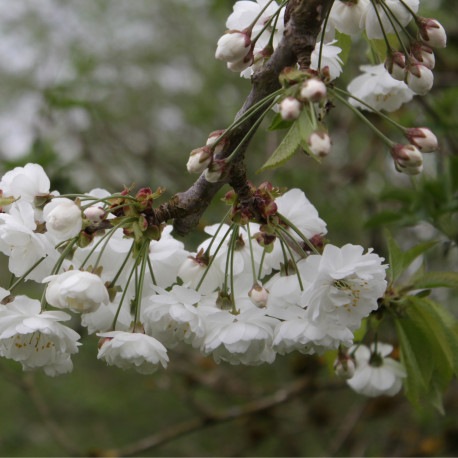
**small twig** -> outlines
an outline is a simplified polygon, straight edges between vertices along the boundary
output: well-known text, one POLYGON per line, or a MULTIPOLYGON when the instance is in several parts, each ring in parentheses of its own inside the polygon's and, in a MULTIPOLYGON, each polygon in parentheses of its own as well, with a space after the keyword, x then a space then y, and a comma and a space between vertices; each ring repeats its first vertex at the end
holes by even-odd
POLYGON ((219 424, 274 408, 277 406, 287 402, 307 390, 311 385, 311 379, 307 377, 298 380, 289 387, 284 389, 280 389, 272 395, 264 397, 241 406, 232 407, 221 412, 217 412, 183 422, 146 437, 138 441, 114 451, 117 456, 132 456, 163 444, 189 433, 214 425, 219 424))
POLYGON ((21 381, 20 379, 20 386, 30 398, 42 419, 44 424, 50 433, 50 435, 65 451, 68 456, 81 456, 81 453, 76 446, 67 436, 54 419, 52 414, 47 404, 41 395, 40 391, 36 388, 34 373, 27 373, 21 381))

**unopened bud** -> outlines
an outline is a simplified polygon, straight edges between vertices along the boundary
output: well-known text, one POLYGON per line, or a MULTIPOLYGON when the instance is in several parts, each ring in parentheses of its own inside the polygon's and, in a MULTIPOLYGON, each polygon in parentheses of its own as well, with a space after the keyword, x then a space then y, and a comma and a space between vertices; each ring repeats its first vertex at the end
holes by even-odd
POLYGON ((426 153, 436 151, 438 148, 438 142, 437 138, 433 132, 427 128, 424 127, 420 128, 409 128, 405 130, 405 134, 410 143, 417 147, 422 153, 426 153))
POLYGON ((259 308, 265 308, 267 305, 269 295, 269 291, 264 288, 260 285, 259 284, 255 284, 251 289, 248 294, 253 304, 259 308))
POLYGON ((428 46, 440 48, 445 48, 446 46, 447 38, 446 33, 443 27, 436 19, 430 18, 419 18, 417 21, 418 28, 421 38, 428 46))
POLYGON ((344 379, 349 379, 353 377, 355 372, 356 367, 355 362, 350 356, 346 355, 340 355, 334 363, 334 370, 337 377, 344 379))
POLYGON ((421 173, 423 166, 423 161, 421 153, 414 145, 395 144, 391 149, 391 153, 395 161, 396 169, 400 172, 410 175, 415 175, 421 173))
POLYGON ((200 173, 204 171, 210 164, 212 160, 213 156, 212 151, 210 146, 204 146, 196 149, 191 152, 187 163, 187 169, 189 173, 200 173))
POLYGON ((227 63, 227 68, 230 70, 234 72, 241 72, 249 67, 253 64, 253 57, 250 53, 248 55, 239 60, 230 62, 227 63))
POLYGON ((100 207, 95 206, 91 206, 87 208, 86 208, 83 213, 88 220, 94 223, 97 223, 101 221, 105 216, 105 211, 100 207))
POLYGON ((319 157, 324 157, 328 155, 330 151, 332 142, 330 137, 327 133, 320 131, 314 131, 309 137, 307 141, 311 152, 315 155, 319 157))
POLYGON ((417 42, 412 45, 411 44, 410 53, 413 59, 417 62, 424 65, 431 70, 435 67, 435 57, 432 49, 428 46, 420 42, 417 42))
POLYGON ((213 150, 213 154, 216 155, 220 153, 223 150, 227 140, 226 138, 221 139, 216 146, 214 144, 218 138, 226 131, 222 130, 218 130, 213 132, 209 135, 209 136, 207 140, 206 145, 211 147, 213 150))
POLYGON ((215 57, 218 59, 227 62, 234 62, 239 61, 245 57, 250 51, 251 43, 250 34, 244 31, 230 30, 218 39, 215 57))
POLYGON ((320 79, 316 78, 310 78, 304 82, 300 90, 300 100, 307 102, 307 101, 315 103, 320 101, 326 96, 327 90, 326 85, 320 79))
POLYGON ((287 120, 295 120, 299 117, 302 107, 302 103, 296 99, 292 97, 285 97, 280 104, 280 112, 282 119, 287 120))
POLYGON ((429 68, 424 65, 420 64, 411 64, 408 68, 405 81, 409 88, 414 92, 419 95, 426 95, 431 89, 433 85, 434 79, 433 73, 429 68))
POLYGON ((215 183, 221 180, 225 174, 227 165, 225 160, 213 160, 205 171, 205 177, 207 181, 211 183, 215 183))
POLYGON ((406 73, 406 59, 404 54, 400 52, 392 52, 387 55, 384 65, 386 69, 390 74, 393 78, 399 81, 404 81, 406 73))

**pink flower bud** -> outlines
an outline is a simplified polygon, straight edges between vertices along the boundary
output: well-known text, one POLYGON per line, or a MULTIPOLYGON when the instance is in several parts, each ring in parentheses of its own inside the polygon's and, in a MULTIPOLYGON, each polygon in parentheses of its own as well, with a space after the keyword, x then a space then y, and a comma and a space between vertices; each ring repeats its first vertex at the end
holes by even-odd
POLYGON ((438 142, 437 138, 431 130, 427 128, 424 127, 420 128, 410 128, 405 130, 405 134, 410 143, 417 147, 422 153, 426 153, 436 151, 438 148, 438 142))
POLYGON ((326 95, 327 91, 326 85, 320 79, 316 78, 312 78, 305 81, 302 86, 300 90, 300 95, 299 97, 301 101, 307 102, 309 101, 314 103, 318 102, 323 99, 326 95))
POLYGON ((417 23, 418 29, 422 40, 431 47, 444 48, 446 47, 447 38, 446 33, 443 27, 436 19, 430 18, 418 18, 417 23))
POLYGON ((400 172, 410 175, 415 175, 421 173, 423 166, 423 162, 421 152, 413 145, 396 144, 391 148, 391 153, 395 161, 396 169, 400 172))
POLYGON ((388 54, 384 65, 386 69, 390 74, 393 78, 399 81, 404 81, 406 73, 406 59, 404 54, 400 52, 393 52, 388 54))
POLYGON ((280 112, 282 119, 287 120, 295 120, 299 117, 302 107, 302 103, 296 99, 292 97, 285 97, 280 104, 280 112))
POLYGON ((330 137, 327 133, 319 131, 314 131, 309 137, 307 141, 311 152, 315 155, 319 157, 324 157, 328 155, 330 151, 332 142, 330 137))
POLYGON ((416 42, 411 46, 410 51, 411 57, 417 62, 423 65, 432 70, 435 65, 435 57, 432 49, 428 46, 420 42, 416 42))
POLYGON ((98 207, 94 205, 89 207, 84 210, 84 214, 87 219, 93 223, 97 223, 101 221, 105 216, 105 211, 100 207, 98 207))
POLYGON ((234 62, 239 61, 245 57, 250 51, 251 43, 250 34, 243 31, 231 30, 224 34, 217 42, 217 49, 215 55, 217 59, 227 62, 234 62))
POLYGON ((434 81, 434 77, 432 71, 424 65, 420 64, 411 64, 408 68, 405 81, 409 88, 414 92, 419 95, 425 95, 431 90, 434 81))
POLYGON ((264 288, 258 284, 254 284, 252 288, 248 294, 252 302, 256 307, 261 308, 265 308, 267 305, 269 295, 269 291, 264 288))
POLYGON ((190 155, 189 159, 187 163, 187 169, 189 173, 200 173, 204 171, 210 164, 212 160, 213 156, 210 146, 203 146, 205 147, 198 148, 192 151, 190 155))

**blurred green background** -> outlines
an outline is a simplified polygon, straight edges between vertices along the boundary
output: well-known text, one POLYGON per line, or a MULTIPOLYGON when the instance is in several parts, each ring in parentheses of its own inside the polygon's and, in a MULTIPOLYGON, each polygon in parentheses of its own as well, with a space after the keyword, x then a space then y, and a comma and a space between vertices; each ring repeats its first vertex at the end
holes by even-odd
MULTIPOLYGON (((250 82, 226 70, 224 63, 214 60, 215 45, 232 8, 233 0, 109 0, 0 0, 0 172, 31 161, 42 164, 53 182, 51 188, 64 193, 103 187, 114 192, 125 186, 167 186, 166 197, 189 187, 194 179, 184 168, 190 151, 204 144, 210 132, 229 125, 250 89, 250 82)), ((368 399, 351 392, 344 383, 333 378, 329 365, 333 357, 322 358, 293 355, 278 358, 274 365, 256 368, 219 366, 184 347, 170 352, 170 367, 149 377, 108 367, 96 359, 97 339, 86 335, 75 316, 75 328, 83 335, 80 353, 74 357, 74 373, 53 379, 40 374, 22 373, 18 364, 0 359, 0 456, 54 456, 71 455, 110 456, 128 453, 127 446, 150 434, 165 436, 192 427, 192 421, 204 412, 222 412, 251 403, 257 404, 297 383, 304 383, 304 390, 277 407, 177 436, 159 446, 133 454, 162 456, 453 456, 458 454, 458 383, 454 381, 445 395, 445 417, 431 411, 415 411, 400 394, 393 398, 368 399)), ((328 224, 329 238, 334 244, 357 243, 386 256, 383 228, 388 227, 402 247, 408 249, 418 241, 434 239, 440 241, 425 261, 431 270, 457 270, 458 117, 458 11, 448 1, 424 1, 420 11, 425 17, 436 17, 448 31, 448 48, 436 53, 435 85, 429 96, 415 99, 392 116, 407 126, 429 126, 439 138, 441 150, 426 157, 424 174, 412 181, 396 172, 385 146, 342 105, 333 110, 328 120, 334 149, 321 165, 299 153, 283 169, 255 174, 273 151, 285 132, 260 129, 247 154, 249 176, 255 185, 268 180, 277 185, 302 188, 328 224)), ((356 40, 338 86, 343 87, 358 73, 358 66, 365 62, 366 44, 356 40)), ((216 201, 204 216, 201 226, 216 222, 227 209, 216 201)), ((456 313, 457 296, 441 290, 435 298, 456 313)), ((371 116, 372 121, 392 139, 403 140, 390 126, 371 116)), ((9 281, 6 257, 1 258, 0 280, 4 287, 9 281)), ((203 238, 197 229, 185 242, 190 250, 203 238)), ((35 285, 26 284, 22 291, 39 295, 35 285)), ((393 337, 388 325, 385 336, 393 337)))

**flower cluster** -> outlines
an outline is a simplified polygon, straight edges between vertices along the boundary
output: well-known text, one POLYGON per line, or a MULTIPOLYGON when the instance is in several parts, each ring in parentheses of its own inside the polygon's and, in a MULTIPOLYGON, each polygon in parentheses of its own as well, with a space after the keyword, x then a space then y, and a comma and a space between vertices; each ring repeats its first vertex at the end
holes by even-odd
POLYGON ((377 309, 377 300, 383 295, 386 285, 383 258, 359 246, 347 245, 341 248, 325 243, 326 224, 301 190, 293 189, 284 193, 267 183, 252 189, 257 205, 256 210, 244 208, 232 191, 225 198, 233 207, 231 221, 205 228, 210 237, 191 254, 173 237, 169 226, 163 227, 158 238, 138 225, 148 212, 153 194, 141 189, 133 199, 127 192, 113 195, 99 188, 73 201, 49 190, 49 181, 41 166, 30 164, 9 172, 1 179, 0 248, 9 258, 18 279, 33 279, 46 285, 43 301, 13 295, 14 283, 9 291, 0 289, 0 355, 21 362, 25 370, 40 368, 50 375, 68 372, 72 369, 71 355, 77 352, 79 335, 62 323, 71 317, 67 312, 48 310, 52 307, 81 314, 81 324, 100 337, 98 357, 111 365, 150 373, 169 362, 168 350, 181 343, 190 345, 219 362, 252 365, 274 362, 276 355, 294 351, 311 354, 353 345, 353 333, 361 326, 361 320, 377 309), (10 182, 17 182, 13 193, 10 182))

